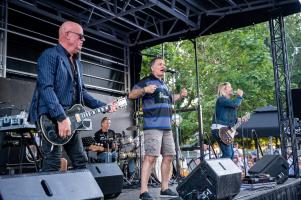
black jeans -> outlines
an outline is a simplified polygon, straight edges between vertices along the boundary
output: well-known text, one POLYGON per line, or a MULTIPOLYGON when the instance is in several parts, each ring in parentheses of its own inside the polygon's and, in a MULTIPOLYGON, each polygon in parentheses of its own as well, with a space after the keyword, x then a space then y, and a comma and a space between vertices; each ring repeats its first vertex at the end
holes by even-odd
POLYGON ((84 150, 82 142, 80 137, 78 133, 75 133, 71 140, 66 144, 62 146, 54 145, 53 145, 43 138, 42 141, 42 147, 41 147, 44 158, 42 162, 42 171, 58 171, 60 168, 60 160, 62 156, 62 148, 63 146, 72 163, 73 169, 82 169, 86 168, 86 163, 87 165, 88 159, 86 153, 84 150))

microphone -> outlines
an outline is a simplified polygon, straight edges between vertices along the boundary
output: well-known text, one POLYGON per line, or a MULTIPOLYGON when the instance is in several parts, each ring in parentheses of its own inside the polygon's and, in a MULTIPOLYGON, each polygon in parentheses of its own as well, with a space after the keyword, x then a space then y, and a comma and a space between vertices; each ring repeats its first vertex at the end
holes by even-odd
POLYGON ((177 71, 170 69, 166 68, 165 67, 164 72, 173 73, 171 74, 177 73, 177 71))
MULTIPOLYGON (((232 95, 237 96, 238 96, 237 91, 237 90, 233 91, 232 90, 232 95)), ((245 92, 242 97, 245 98, 246 97, 245 92)))

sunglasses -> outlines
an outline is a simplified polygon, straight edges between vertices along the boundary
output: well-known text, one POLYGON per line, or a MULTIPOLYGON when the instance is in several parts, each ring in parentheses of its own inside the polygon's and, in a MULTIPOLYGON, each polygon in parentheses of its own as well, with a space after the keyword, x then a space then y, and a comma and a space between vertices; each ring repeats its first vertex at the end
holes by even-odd
POLYGON ((82 34, 75 32, 71 31, 67 31, 67 33, 72 33, 78 35, 80 40, 84 40, 85 39, 83 34, 82 34))

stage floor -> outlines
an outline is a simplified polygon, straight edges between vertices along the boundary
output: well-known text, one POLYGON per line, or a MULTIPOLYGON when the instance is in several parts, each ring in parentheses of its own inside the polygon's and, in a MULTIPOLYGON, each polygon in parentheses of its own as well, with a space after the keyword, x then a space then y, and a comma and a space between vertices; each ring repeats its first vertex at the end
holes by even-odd
MULTIPOLYGON (((119 196, 116 200, 137 200, 139 199, 140 191, 140 187, 136 189, 123 189, 122 193, 119 196)), ((154 199, 157 200, 168 200, 173 199, 175 198, 160 197, 160 188, 149 187, 149 192, 154 199)), ((176 192, 176 186, 178 185, 174 185, 170 186, 171 189, 176 192)))
MULTIPOLYGON (((259 189, 251 191, 247 190, 243 190, 232 200, 264 200, 301 200, 301 179, 296 179, 290 178, 283 184, 275 186, 277 187, 266 189, 259 189)), ((123 189, 122 193, 120 195, 116 200, 138 200, 139 198, 140 188, 136 188, 138 189, 123 189)), ((174 198, 172 198, 160 197, 160 188, 155 188, 151 187, 150 186, 149 191, 152 197, 156 200, 169 200, 174 198)), ((175 192, 176 190, 176 185, 172 185, 171 187, 175 192)))

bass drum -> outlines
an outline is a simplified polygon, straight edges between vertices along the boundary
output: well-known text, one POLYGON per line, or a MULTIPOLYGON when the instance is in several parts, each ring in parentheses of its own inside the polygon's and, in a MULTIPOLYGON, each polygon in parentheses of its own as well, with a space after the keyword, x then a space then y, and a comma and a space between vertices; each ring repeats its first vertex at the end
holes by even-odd
MULTIPOLYGON (((161 166, 163 158, 161 154, 157 159, 153 169, 152 172, 153 177, 160 182, 162 181, 161 170, 161 166)), ((169 175, 169 179, 172 176, 173 172, 173 162, 171 162, 170 166, 169 175)))

